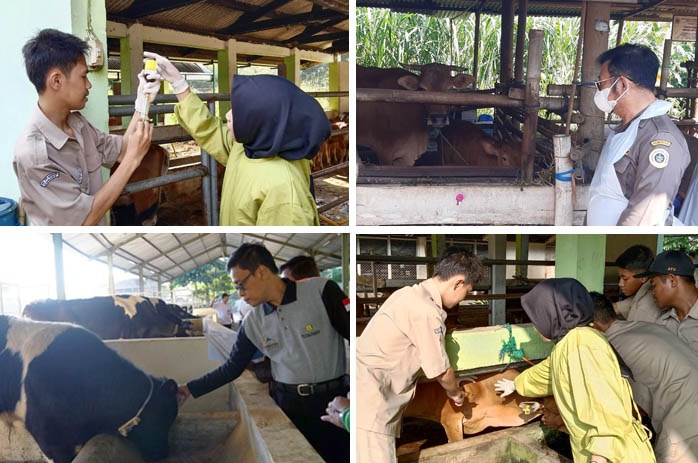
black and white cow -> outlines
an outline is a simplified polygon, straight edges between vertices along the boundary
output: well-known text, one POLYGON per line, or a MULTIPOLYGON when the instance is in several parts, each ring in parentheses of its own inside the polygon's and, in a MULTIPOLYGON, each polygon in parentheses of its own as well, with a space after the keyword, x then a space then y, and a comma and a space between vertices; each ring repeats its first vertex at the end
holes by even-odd
POLYGON ((159 459, 168 456, 168 432, 178 413, 176 398, 177 386, 173 380, 149 376, 107 346, 93 334, 83 328, 65 323, 37 322, 0 315, 0 419, 10 422, 22 421, 45 455, 57 463, 70 462, 89 439, 99 434, 127 434, 127 438, 149 459, 159 459))
POLYGON ((160 299, 129 295, 117 295, 113 296, 97 297, 85 299, 35 301, 24 307, 23 316, 39 321, 51 321, 75 323, 88 329, 103 339, 120 339, 189 336, 187 318, 196 318, 177 306, 167 303, 160 299))

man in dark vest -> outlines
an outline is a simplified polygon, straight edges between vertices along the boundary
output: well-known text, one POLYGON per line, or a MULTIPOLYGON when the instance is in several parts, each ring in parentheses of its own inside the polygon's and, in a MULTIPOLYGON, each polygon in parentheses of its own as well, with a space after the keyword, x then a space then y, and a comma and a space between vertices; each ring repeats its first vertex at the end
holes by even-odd
POLYGON ((180 387, 178 397, 181 403, 190 395, 199 397, 236 379, 244 370, 258 349, 270 359, 273 380, 270 389, 271 396, 326 462, 349 462, 349 433, 320 420, 328 404, 335 396, 347 394, 349 385, 346 370, 345 339, 349 339, 350 327, 347 297, 336 283, 322 277, 295 282, 279 277, 277 267, 272 256, 264 246, 254 243, 245 243, 234 252, 228 261, 227 268, 236 289, 244 301, 256 308, 244 319, 229 358, 221 367, 180 387))

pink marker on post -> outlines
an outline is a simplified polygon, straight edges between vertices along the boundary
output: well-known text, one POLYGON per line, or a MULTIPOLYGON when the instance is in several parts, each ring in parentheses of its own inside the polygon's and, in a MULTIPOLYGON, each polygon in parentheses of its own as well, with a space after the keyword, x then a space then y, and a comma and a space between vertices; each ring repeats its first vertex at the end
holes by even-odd
POLYGON ((456 204, 458 205, 463 201, 464 197, 465 196, 461 193, 458 193, 456 196, 456 204))

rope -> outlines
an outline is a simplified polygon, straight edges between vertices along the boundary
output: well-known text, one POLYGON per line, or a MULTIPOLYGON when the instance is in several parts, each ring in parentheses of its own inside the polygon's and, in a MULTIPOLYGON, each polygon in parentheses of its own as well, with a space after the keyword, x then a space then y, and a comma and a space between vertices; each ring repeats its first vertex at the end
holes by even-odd
POLYGON ((574 169, 570 169, 570 170, 562 172, 557 173, 554 175, 556 180, 563 182, 571 182, 573 177, 572 176, 573 172, 574 174, 574 169))
POLYGON ((504 368, 508 367, 512 362, 517 362, 525 359, 524 354, 522 349, 517 348, 517 344, 515 339, 512 333, 512 328, 510 324, 505 324, 504 326, 507 330, 509 334, 508 340, 502 342, 502 347, 499 353, 499 360, 503 362, 505 355, 508 355, 509 360, 507 364, 504 368))

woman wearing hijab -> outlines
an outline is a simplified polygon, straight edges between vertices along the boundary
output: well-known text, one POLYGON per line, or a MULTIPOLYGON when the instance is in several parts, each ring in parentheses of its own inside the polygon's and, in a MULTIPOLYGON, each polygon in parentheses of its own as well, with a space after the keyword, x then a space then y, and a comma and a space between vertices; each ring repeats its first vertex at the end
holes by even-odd
POLYGON ((226 115, 226 123, 213 116, 205 104, 191 91, 185 79, 168 59, 157 54, 145 52, 145 56, 156 60, 158 74, 171 83, 178 100, 174 110, 180 124, 206 152, 226 167, 221 196, 219 225, 319 225, 319 218, 315 202, 311 193, 309 160, 317 154, 323 142, 330 134, 330 124, 321 106, 313 99, 288 80, 274 76, 234 76, 231 93, 231 109, 226 115))
POLYGON ((544 280, 521 298, 522 306, 541 336, 556 343, 549 357, 520 374, 515 380, 501 380, 496 383, 495 390, 505 396, 517 391, 521 396, 538 397, 553 395, 561 416, 569 432, 573 455, 575 463, 638 462, 651 463, 656 461, 650 443, 648 432, 641 424, 628 381, 622 377, 617 356, 603 334, 589 326, 593 319, 593 304, 589 293, 581 283, 570 278, 544 280))

